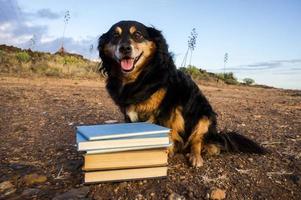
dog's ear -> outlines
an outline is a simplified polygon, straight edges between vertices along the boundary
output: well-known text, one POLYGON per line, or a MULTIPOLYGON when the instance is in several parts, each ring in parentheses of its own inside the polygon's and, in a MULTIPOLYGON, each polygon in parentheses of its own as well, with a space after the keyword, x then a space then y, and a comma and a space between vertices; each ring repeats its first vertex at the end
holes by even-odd
POLYGON ((107 42, 108 38, 108 33, 105 33, 101 35, 98 40, 98 46, 99 56, 102 60, 104 58, 104 54, 103 50, 104 46, 107 42))
POLYGON ((161 32, 161 31, 158 30, 153 27, 149 27, 147 28, 148 34, 149 36, 151 41, 155 42, 155 43, 157 47, 157 49, 158 49, 162 52, 168 52, 168 46, 164 37, 161 32))
POLYGON ((110 69, 110 65, 108 65, 106 64, 106 60, 104 52, 104 50, 103 50, 108 40, 108 33, 105 33, 99 37, 98 44, 99 57, 100 57, 102 61, 100 65, 99 71, 104 75, 107 75, 110 69))

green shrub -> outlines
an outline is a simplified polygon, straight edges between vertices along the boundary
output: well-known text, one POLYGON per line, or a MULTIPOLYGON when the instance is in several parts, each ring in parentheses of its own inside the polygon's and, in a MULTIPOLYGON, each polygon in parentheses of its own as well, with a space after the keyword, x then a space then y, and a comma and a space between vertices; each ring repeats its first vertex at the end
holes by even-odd
POLYGON ((188 67, 183 67, 179 68, 179 70, 187 74, 188 74, 195 79, 201 79, 205 77, 206 76, 205 73, 201 72, 202 71, 198 68, 194 66, 186 66, 188 67))
POLYGON ((48 65, 44 64, 39 64, 37 65, 32 65, 30 68, 30 70, 34 73, 41 74, 45 74, 45 73, 49 67, 48 65))
POLYGON ((31 57, 30 56, 27 52, 23 51, 19 52, 16 54, 16 56, 17 60, 22 63, 26 63, 26 62, 30 61, 31 57))
POLYGON ((233 72, 229 72, 225 73, 219 73, 217 74, 218 78, 224 81, 225 83, 230 84, 235 84, 233 85, 239 84, 238 80, 237 79, 234 75, 233 72))
POLYGON ((63 64, 68 65, 70 65, 75 64, 80 62, 79 59, 75 58, 77 57, 71 56, 64 56, 63 64))
POLYGON ((1 63, 4 59, 4 51, 2 50, 0 50, 0 61, 1 63))
POLYGON ((247 85, 251 85, 255 83, 255 81, 253 79, 249 78, 244 78, 243 81, 243 83, 247 85))
POLYGON ((45 73, 46 76, 52 76, 59 77, 61 74, 61 70, 58 68, 48 68, 46 72, 45 73))

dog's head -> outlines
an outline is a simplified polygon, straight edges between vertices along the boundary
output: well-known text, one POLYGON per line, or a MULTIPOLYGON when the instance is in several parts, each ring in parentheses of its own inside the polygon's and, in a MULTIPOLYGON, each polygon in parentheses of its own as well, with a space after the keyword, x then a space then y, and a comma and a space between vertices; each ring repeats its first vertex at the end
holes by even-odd
POLYGON ((137 75, 144 67, 148 65, 155 55, 159 48, 166 48, 162 51, 167 51, 167 46, 163 37, 159 31, 152 27, 148 27, 138 22, 134 21, 120 21, 112 26, 107 33, 105 33, 99 38, 99 42, 98 47, 100 57, 103 62, 103 68, 109 75, 114 74, 118 74, 124 76, 128 76, 137 75))

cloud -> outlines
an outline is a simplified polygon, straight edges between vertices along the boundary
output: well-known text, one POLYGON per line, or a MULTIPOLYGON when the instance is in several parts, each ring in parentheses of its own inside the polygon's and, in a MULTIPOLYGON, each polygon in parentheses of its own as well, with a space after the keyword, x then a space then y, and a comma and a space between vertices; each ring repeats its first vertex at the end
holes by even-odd
POLYGON ((54 12, 49 9, 44 8, 44 9, 37 10, 36 12, 23 12, 23 16, 28 20, 35 19, 42 19, 40 18, 46 19, 53 20, 61 18, 63 15, 62 13, 58 13, 54 12))
POLYGON ((265 70, 281 68, 285 67, 289 65, 290 66, 293 64, 301 64, 301 59, 291 59, 287 60, 277 60, 264 62, 260 62, 252 64, 240 65, 241 66, 228 67, 227 70, 236 71, 240 71, 257 70, 265 70))
POLYGON ((30 17, 34 15, 40 15, 37 13, 27 13, 22 11, 19 6, 16 0, 0 0, 0 43, 15 45, 20 47, 24 47, 24 44, 32 38, 34 34, 38 40, 42 35, 47 33, 48 29, 46 25, 35 25, 30 21, 30 17))
MULTIPOLYGON (((64 37, 64 47, 67 52, 80 54, 88 58, 94 58, 98 57, 96 48, 97 46, 97 38, 91 37, 86 37, 85 39, 77 40, 74 39, 70 37, 66 37, 65 39, 64 37), (91 45, 93 45, 93 47, 92 52, 90 49, 91 45)), ((41 39, 43 42, 39 44, 35 47, 41 51, 46 51, 54 53, 55 52, 60 48, 63 40, 63 38, 59 37, 61 38, 50 39, 52 38, 43 38, 41 39)))
POLYGON ((20 18, 20 9, 16 1, 14 0, 0 0, 0 23, 3 22, 8 22, 13 21, 19 18, 20 18))
MULTIPOLYGON (((47 8, 41 9, 35 12, 26 12, 21 9, 18 4, 18 0, 0 0, 0 44, 14 45, 15 46, 28 49, 29 48, 35 50, 51 52, 56 52, 61 47, 62 41, 62 37, 56 37, 48 35, 48 26, 34 23, 34 20, 42 18, 50 20, 54 20, 58 19, 64 15, 59 13, 54 12, 47 8), (31 39, 35 39, 35 43, 33 46, 31 39)), ((96 47, 97 37, 89 37, 78 40, 70 37, 64 38, 64 47, 68 52, 81 54, 89 58, 97 58, 97 53, 96 48, 91 52, 90 49, 91 44, 96 47)))
POLYGON ((35 18, 55 19, 57 19, 64 15, 60 14, 62 13, 58 13, 54 12, 47 8, 42 9, 38 10, 35 12, 26 12, 22 11, 18 4, 19 3, 15 0, 0 0, 0 24, 1 22, 22 21, 26 21, 35 18))
POLYGON ((54 12, 49 9, 40 9, 42 10, 38 10, 36 14, 37 16, 38 17, 52 19, 56 19, 60 18, 60 14, 54 12))

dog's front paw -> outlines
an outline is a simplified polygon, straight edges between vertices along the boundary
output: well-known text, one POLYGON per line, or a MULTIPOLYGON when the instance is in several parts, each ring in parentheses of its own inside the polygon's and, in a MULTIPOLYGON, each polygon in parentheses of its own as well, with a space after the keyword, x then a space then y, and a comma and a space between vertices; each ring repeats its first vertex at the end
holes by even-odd
POLYGON ((201 156, 200 155, 196 155, 191 153, 189 156, 189 161, 192 166, 192 167, 199 168, 197 167, 201 167, 203 166, 203 162, 204 162, 201 156))
POLYGON ((167 153, 169 157, 173 157, 175 153, 175 150, 173 145, 171 145, 171 146, 167 148, 167 153))

